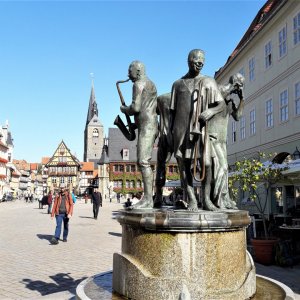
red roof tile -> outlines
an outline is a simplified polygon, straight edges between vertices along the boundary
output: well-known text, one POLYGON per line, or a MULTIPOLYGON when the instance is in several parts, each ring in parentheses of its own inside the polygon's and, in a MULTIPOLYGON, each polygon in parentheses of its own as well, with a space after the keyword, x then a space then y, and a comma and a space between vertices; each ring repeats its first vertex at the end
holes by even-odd
POLYGON ((82 164, 81 162, 82 166, 80 170, 81 171, 94 171, 94 163, 92 162, 82 162, 82 164))

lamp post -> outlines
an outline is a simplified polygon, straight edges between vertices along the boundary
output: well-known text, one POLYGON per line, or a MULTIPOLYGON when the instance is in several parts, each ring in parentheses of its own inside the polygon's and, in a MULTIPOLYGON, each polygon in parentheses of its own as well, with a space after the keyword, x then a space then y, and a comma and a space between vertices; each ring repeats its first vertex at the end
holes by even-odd
POLYGON ((293 154, 293 159, 295 160, 300 159, 300 152, 296 146, 296 149, 293 154))

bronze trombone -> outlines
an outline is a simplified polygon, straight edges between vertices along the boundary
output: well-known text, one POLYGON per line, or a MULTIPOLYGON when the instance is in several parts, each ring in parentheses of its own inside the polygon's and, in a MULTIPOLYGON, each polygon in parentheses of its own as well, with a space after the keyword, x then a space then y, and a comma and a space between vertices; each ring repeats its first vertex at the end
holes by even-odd
MULTIPOLYGON (((121 131, 126 138, 127 139, 130 141, 136 140, 134 139, 136 138, 135 129, 137 128, 136 124, 132 122, 129 115, 125 113, 126 121, 127 121, 127 125, 124 124, 120 116, 118 114, 117 116, 114 122, 114 123, 121 131)), ((129 81, 131 79, 126 79, 128 80, 118 81, 117 80, 116 85, 120 99, 122 105, 126 105, 121 91, 119 85, 120 83, 124 83, 129 81)))
MULTIPOLYGON (((200 80, 197 102, 195 117, 193 125, 193 129, 192 133, 194 134, 198 134, 199 136, 197 142, 196 140, 194 155, 194 159, 193 174, 194 180, 198 182, 202 182, 204 180, 205 176, 205 161, 207 149, 208 137, 208 123, 206 120, 204 128, 203 127, 202 132, 204 132, 204 140, 203 147, 202 162, 201 175, 199 179, 197 176, 197 167, 198 157, 197 159, 198 153, 198 149, 200 145, 201 134, 200 127, 200 122, 199 117, 201 113, 201 108, 203 99, 202 98, 202 85, 200 80)), ((208 93, 209 91, 207 88, 205 92, 206 97, 205 102, 205 109, 209 108, 208 107, 208 103, 209 97, 208 93)))

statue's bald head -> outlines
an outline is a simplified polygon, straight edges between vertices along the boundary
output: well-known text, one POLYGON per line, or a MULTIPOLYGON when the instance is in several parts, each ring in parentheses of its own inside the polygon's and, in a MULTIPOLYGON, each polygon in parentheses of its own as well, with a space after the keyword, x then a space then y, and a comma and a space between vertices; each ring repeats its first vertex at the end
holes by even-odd
POLYGON ((205 59, 204 51, 203 51, 199 49, 194 49, 189 52, 188 58, 189 74, 193 77, 198 76, 203 67, 205 59))
POLYGON ((129 77, 133 82, 139 79, 144 76, 145 76, 145 66, 141 61, 137 61, 137 60, 131 63, 129 67, 128 74, 129 77))
POLYGON ((193 61, 195 59, 200 60, 204 65, 205 59, 205 54, 203 50, 199 49, 194 49, 190 51, 188 55, 188 62, 193 61))

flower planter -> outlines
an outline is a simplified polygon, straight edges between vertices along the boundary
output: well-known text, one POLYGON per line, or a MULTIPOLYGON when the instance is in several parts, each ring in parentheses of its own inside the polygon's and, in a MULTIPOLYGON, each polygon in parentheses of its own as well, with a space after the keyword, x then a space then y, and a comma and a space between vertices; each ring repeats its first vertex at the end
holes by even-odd
POLYGON ((259 263, 266 265, 271 265, 274 261, 274 247, 275 245, 278 241, 278 239, 251 239, 251 242, 253 247, 255 259, 254 260, 259 263))

